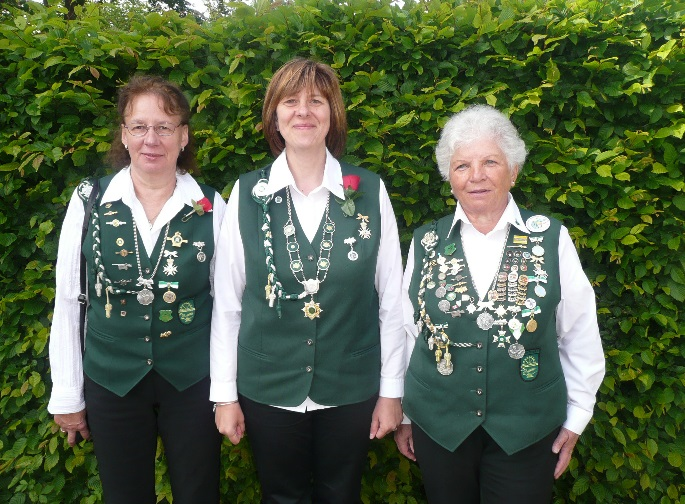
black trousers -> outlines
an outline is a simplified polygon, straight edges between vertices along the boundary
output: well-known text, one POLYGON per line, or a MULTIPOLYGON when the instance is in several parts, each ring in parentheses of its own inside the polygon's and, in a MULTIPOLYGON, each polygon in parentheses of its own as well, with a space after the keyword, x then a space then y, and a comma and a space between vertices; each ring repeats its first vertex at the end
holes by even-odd
POLYGON ((158 435, 161 436, 167 460, 174 504, 218 504, 220 463, 221 436, 215 426, 212 405, 209 400, 209 376, 181 393, 153 370, 123 398, 85 377, 85 396, 87 407, 87 418, 91 432, 106 504, 156 504, 155 485, 155 459, 158 435))
POLYGON ((558 434, 559 428, 536 443, 512 455, 507 455, 481 426, 477 429, 452 453, 435 442, 422 430, 414 424, 412 428, 415 452, 421 471, 427 498, 430 504, 551 504, 555 468, 558 456, 552 452, 552 445, 558 434))
POLYGON ((369 446, 369 436, 372 414, 377 400, 375 396, 361 403, 300 413, 285 410, 258 403, 240 395, 240 402, 246 421, 246 431, 251 446, 262 491, 262 504, 352 504, 360 502, 361 481, 369 446))

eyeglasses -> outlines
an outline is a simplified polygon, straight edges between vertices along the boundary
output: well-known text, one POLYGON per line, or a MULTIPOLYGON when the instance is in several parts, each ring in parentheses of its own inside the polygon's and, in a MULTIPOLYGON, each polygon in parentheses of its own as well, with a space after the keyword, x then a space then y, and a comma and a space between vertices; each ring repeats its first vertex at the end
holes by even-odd
POLYGON ((130 126, 124 125, 124 126, 132 136, 136 137, 140 137, 145 136, 150 128, 154 130, 157 135, 162 136, 171 136, 180 125, 174 125, 166 123, 152 126, 142 125, 142 124, 130 126))

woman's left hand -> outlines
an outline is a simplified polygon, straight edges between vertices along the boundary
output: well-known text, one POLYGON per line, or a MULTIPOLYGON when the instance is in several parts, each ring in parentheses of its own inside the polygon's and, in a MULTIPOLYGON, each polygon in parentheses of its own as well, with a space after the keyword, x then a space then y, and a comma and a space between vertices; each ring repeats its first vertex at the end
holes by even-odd
POLYGON ((80 434, 81 437, 86 440, 90 438, 90 433, 86 419, 86 409, 75 413, 65 414, 54 414, 54 422, 59 425, 61 433, 66 433, 69 446, 75 446, 79 441, 76 434, 80 434))
POLYGON ((557 479, 562 475, 568 466, 575 446, 579 438, 579 435, 567 429, 562 427, 559 434, 553 443, 552 452, 559 455, 558 462, 557 462, 554 474, 554 478, 557 479))
POLYGON ((403 416, 401 402, 401 398, 389 398, 379 397, 376 404, 372 417, 372 421, 370 431, 370 439, 384 437, 387 433, 395 431, 402 421, 403 416))

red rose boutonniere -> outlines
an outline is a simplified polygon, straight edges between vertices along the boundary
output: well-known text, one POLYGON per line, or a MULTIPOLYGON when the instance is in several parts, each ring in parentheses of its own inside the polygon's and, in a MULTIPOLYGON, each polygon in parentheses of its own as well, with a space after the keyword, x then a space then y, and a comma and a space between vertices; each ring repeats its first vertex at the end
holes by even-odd
POLYGON ((197 201, 191 199, 193 210, 187 214, 183 217, 182 221, 185 222, 191 218, 194 213, 200 216, 207 212, 212 212, 212 205, 207 197, 203 197, 203 198, 197 201))
POLYGON ((358 191, 360 181, 360 177, 357 175, 344 175, 342 184, 344 193, 344 199, 335 198, 336 200, 341 206, 341 210, 345 216, 353 216, 355 212, 355 207, 354 200, 361 196, 363 193, 358 191))

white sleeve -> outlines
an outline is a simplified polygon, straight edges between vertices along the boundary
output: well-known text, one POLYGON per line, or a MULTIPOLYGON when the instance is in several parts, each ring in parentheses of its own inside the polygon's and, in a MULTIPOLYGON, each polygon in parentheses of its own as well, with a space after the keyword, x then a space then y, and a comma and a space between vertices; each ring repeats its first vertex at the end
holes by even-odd
POLYGON ((583 270, 576 250, 566 228, 562 226, 559 241, 559 255, 561 300, 557 308, 557 318, 556 325, 560 358, 568 393, 567 416, 564 427, 580 435, 591 419, 596 397, 596 393, 603 379, 605 371, 605 362, 597 320, 595 294, 583 270))
POLYGON ((390 398, 402 397, 404 390, 405 340, 403 327, 401 298, 402 266, 400 246, 396 218, 385 186, 381 180, 379 192, 379 197, 381 220, 381 232, 375 277, 375 284, 379 297, 379 317, 381 348, 381 365, 380 396, 390 398))
POLYGON ((214 273, 217 254, 216 253, 221 226, 225 214, 226 204, 218 190, 215 194, 214 198, 212 214, 213 218, 213 225, 214 247, 215 252, 210 263, 210 292, 213 297, 214 295, 214 273))
POLYGON ((56 280, 55 303, 49 342, 49 355, 53 387, 47 410, 52 414, 66 414, 80 411, 85 408, 83 388, 83 369, 79 331, 80 325, 80 305, 78 299, 80 292, 81 247, 81 233, 84 216, 84 205, 75 190, 70 200, 60 234, 56 267, 56 280))
POLYGON ((234 185, 224 216, 215 253, 216 259, 214 277, 215 289, 210 342, 210 400, 214 402, 229 402, 237 399, 237 349, 242 310, 241 303, 246 282, 244 253, 238 218, 239 198, 239 181, 234 185))

